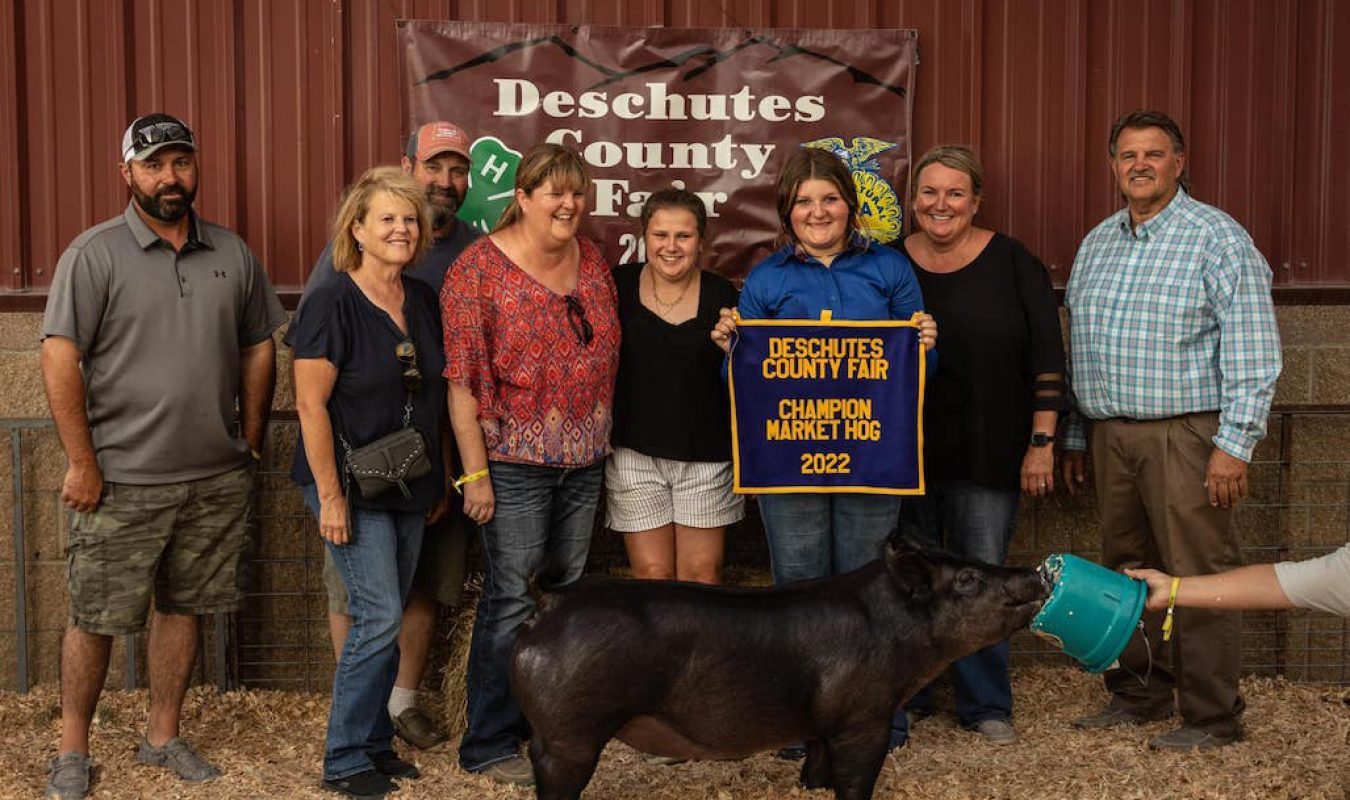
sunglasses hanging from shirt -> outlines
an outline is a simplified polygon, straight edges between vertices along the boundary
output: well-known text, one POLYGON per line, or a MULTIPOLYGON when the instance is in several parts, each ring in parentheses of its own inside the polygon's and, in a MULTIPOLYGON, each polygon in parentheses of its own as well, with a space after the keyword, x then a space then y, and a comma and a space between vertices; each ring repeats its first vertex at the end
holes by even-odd
POLYGON ((563 296, 566 306, 566 315, 568 323, 579 342, 584 346, 589 346, 594 338, 594 331, 585 314, 585 310, 579 299, 571 295, 563 296))
POLYGON ((410 340, 404 340, 395 347, 395 354, 400 363, 405 400, 401 429, 358 448, 352 448, 345 436, 339 433, 339 440, 345 452, 344 471, 356 484, 363 498, 371 499, 397 487, 406 499, 412 497, 406 482, 428 475, 431 470, 427 442, 421 432, 411 425, 412 395, 421 389, 422 377, 417 363, 415 346, 410 340))

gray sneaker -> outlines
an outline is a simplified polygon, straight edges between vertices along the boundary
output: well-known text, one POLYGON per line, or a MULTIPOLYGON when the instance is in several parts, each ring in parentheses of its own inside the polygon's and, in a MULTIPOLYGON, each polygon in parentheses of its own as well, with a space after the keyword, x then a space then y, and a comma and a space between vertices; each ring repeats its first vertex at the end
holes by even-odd
POLYGON ((1002 745, 1011 744, 1017 742, 1017 735, 1009 721, 1001 719, 990 719, 979 722, 972 730, 981 735, 991 744, 1002 745))
POLYGON ((201 758, 189 743, 178 737, 174 737, 160 747, 154 747, 144 738, 138 747, 137 760, 146 764, 165 767, 176 773, 182 780, 190 782, 205 782, 219 777, 221 773, 219 769, 201 758))
POLYGON ((1098 730, 1130 725, 1142 725, 1152 721, 1165 719, 1171 716, 1170 708, 1147 714, 1140 714, 1114 705, 1110 705, 1096 713, 1079 718, 1072 722, 1073 727, 1086 730, 1098 730))
POLYGON ((1216 735, 1215 733, 1187 726, 1183 726, 1153 738, 1148 743, 1150 749, 1187 752, 1212 749, 1233 743, 1241 738, 1241 733, 1232 733, 1225 735, 1216 735))
POLYGON ((52 759, 49 771, 49 779, 43 796, 60 800, 79 800, 87 796, 91 782, 91 775, 94 763, 91 757, 82 753, 71 751, 52 759))
POLYGON ((495 762, 479 771, 479 773, 499 783, 522 786, 533 786, 535 781, 532 765, 528 758, 521 755, 514 755, 502 760, 495 762))

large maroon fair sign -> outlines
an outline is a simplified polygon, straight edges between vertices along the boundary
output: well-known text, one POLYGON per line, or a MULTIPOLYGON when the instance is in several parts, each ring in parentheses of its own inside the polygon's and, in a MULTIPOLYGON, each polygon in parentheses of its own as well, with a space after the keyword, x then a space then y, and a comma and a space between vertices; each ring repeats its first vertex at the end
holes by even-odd
POLYGON ((611 263, 644 259, 636 218, 648 193, 671 185, 700 195, 709 211, 709 249, 704 265, 736 279, 774 248, 779 231, 774 189, 780 166, 796 147, 829 149, 848 164, 860 196, 864 221, 875 240, 892 243, 900 236, 904 193, 911 158, 910 127, 917 33, 910 30, 687 29, 403 21, 400 25, 407 131, 426 121, 445 118, 462 126, 473 140, 470 190, 460 217, 488 230, 511 197, 514 171, 522 152, 545 140, 577 149, 590 166, 592 185, 583 233, 599 242, 611 263))

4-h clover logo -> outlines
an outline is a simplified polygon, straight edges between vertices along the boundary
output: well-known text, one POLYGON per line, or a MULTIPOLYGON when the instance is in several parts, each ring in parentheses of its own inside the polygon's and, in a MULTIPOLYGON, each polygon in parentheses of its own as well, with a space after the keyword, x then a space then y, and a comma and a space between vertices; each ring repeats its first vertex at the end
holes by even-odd
POLYGON ((894 190, 880 174, 880 164, 874 156, 898 145, 867 137, 854 137, 851 147, 846 147, 842 137, 828 137, 805 143, 801 146, 828 150, 845 162, 849 169, 858 195, 860 221, 871 238, 882 243, 890 243, 899 237, 902 224, 902 211, 899 198, 894 190))
POLYGON ((475 140, 470 149, 471 163, 467 193, 457 215, 459 219, 484 232, 491 230, 507 207, 513 195, 516 170, 521 160, 521 153, 511 149, 494 136, 485 136, 475 140))

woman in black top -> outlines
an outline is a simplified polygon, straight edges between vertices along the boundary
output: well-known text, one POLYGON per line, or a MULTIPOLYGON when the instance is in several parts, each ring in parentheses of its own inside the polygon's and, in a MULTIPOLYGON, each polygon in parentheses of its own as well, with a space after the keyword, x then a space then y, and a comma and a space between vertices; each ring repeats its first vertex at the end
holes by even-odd
POLYGON ((719 583, 722 569, 725 525, 743 518, 743 498, 732 493, 728 392, 721 378, 722 352, 709 338, 721 307, 735 307, 737 292, 727 279, 697 267, 706 231, 706 211, 701 199, 686 190, 667 189, 652 194, 640 215, 647 262, 622 265, 614 270, 622 332, 621 354, 615 393, 614 451, 606 466, 607 525, 623 534, 635 577, 719 583))
MULTIPOLYGON (((925 390, 924 457, 928 491, 918 502, 904 504, 904 522, 951 550, 1001 565, 1016 524, 1020 490, 1041 497, 1053 489, 1053 442, 1058 412, 1065 406, 1064 359, 1058 311, 1051 281, 1043 265, 1016 240, 972 224, 980 202, 982 175, 978 160, 967 146, 944 145, 931 149, 916 164, 912 189, 914 218, 919 229, 904 240, 904 249, 914 267, 928 309, 942 327, 943 344, 937 370, 925 390)), ((996 743, 1014 742, 1006 641, 957 661, 951 668, 959 723, 996 743)), ((921 712, 931 709, 932 700, 926 689, 909 706, 921 712)))
POLYGON ((390 745, 394 731, 386 706, 396 675, 399 654, 395 645, 426 522, 436 520, 446 510, 445 473, 440 455, 446 389, 437 298, 430 287, 401 273, 426 250, 431 240, 424 190, 398 168, 372 168, 348 189, 334 225, 333 258, 336 279, 314 290, 292 320, 296 401, 302 436, 292 470, 348 592, 352 624, 337 665, 324 756, 324 787, 349 796, 380 796, 397 788, 391 777, 417 778, 416 768, 398 758, 390 745), (407 495, 396 488, 368 498, 344 478, 343 455, 409 425, 415 427, 426 441, 432 467, 428 475, 407 481, 407 495))

